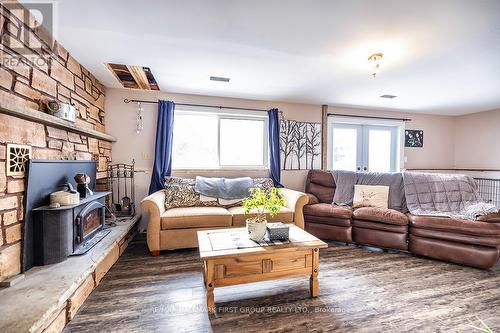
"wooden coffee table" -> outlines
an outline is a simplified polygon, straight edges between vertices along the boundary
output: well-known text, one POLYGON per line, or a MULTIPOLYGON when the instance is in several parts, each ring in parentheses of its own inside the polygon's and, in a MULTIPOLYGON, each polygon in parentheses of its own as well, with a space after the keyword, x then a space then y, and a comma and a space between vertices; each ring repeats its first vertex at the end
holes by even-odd
POLYGON ((326 243, 294 225, 290 225, 290 241, 286 243, 270 245, 258 244, 248 239, 248 234, 246 228, 221 229, 198 231, 197 235, 199 244, 200 256, 204 264, 204 278, 207 295, 207 305, 209 312, 215 312, 214 295, 214 287, 220 287, 301 275, 310 275, 310 291, 311 297, 317 297, 318 291, 319 249, 329 247, 326 243))

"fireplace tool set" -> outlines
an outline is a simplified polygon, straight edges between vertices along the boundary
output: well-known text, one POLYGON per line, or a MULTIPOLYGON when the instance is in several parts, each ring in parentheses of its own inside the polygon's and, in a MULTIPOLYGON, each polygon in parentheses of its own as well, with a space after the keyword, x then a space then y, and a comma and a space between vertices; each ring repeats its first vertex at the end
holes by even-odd
POLYGON ((107 175, 108 189, 112 191, 111 200, 109 204, 111 212, 118 217, 134 216, 136 211, 135 206, 135 195, 134 170, 135 160, 132 160, 132 164, 127 164, 121 163, 110 165, 108 166, 107 175))

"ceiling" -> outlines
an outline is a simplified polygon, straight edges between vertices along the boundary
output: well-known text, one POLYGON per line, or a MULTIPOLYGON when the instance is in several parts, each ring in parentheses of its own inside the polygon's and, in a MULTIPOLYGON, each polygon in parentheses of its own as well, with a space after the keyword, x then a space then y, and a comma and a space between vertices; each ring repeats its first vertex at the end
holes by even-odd
POLYGON ((105 66, 107 62, 150 67, 162 91, 256 99, 324 104, 452 115, 456 115, 500 108, 500 0, 355 0, 351 1, 339 0, 255 0, 251 1, 205 0, 162 1, 158 0, 59 0, 56 38, 88 69, 108 87, 122 87, 105 66), (368 56, 376 52, 384 52, 380 71, 376 78, 371 77, 368 56), (232 78, 229 83, 209 81, 211 75, 232 78), (384 94, 398 95, 391 100, 379 98, 384 94))

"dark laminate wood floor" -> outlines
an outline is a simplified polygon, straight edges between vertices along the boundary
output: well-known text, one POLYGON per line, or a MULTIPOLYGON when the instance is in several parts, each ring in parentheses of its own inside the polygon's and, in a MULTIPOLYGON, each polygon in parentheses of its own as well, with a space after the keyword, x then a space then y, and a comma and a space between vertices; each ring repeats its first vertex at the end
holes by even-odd
POLYGON ((295 278, 216 289, 215 300, 220 312, 210 317, 205 311, 205 293, 197 250, 165 251, 158 257, 149 256, 144 238, 139 235, 90 296, 74 319, 68 325, 65 332, 328 332, 479 332, 467 326, 468 319, 481 318, 494 332, 500 332, 500 267, 486 271, 395 253, 378 253, 355 247, 340 247, 332 244, 320 253, 319 297, 310 300, 308 278, 295 278))

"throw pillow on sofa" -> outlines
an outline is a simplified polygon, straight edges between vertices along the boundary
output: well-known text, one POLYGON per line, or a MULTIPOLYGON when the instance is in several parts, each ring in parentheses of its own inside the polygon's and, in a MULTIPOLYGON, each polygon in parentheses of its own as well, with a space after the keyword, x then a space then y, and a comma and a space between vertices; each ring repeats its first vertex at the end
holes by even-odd
POLYGON ((254 185, 255 188, 259 188, 265 190, 265 191, 269 191, 270 189, 274 188, 274 184, 272 179, 267 177, 265 178, 255 178, 253 179, 254 185))
POLYGON ((200 195, 194 191, 195 185, 195 180, 176 177, 168 177, 165 182, 165 208, 167 209, 183 207, 192 207, 196 206, 205 207, 218 207, 218 201, 204 201, 200 200, 200 195))
MULTIPOLYGON (((219 207, 228 208, 242 205, 242 200, 225 200, 217 198, 211 198, 200 196, 200 194, 195 191, 195 179, 189 179, 177 177, 165 177, 164 192, 165 190, 165 209, 184 207, 219 207)), ((254 187, 263 189, 267 191, 275 186, 271 178, 253 178, 254 187)))
POLYGON ((389 186, 373 185, 355 185, 353 203, 353 208, 366 207, 388 208, 389 186))

